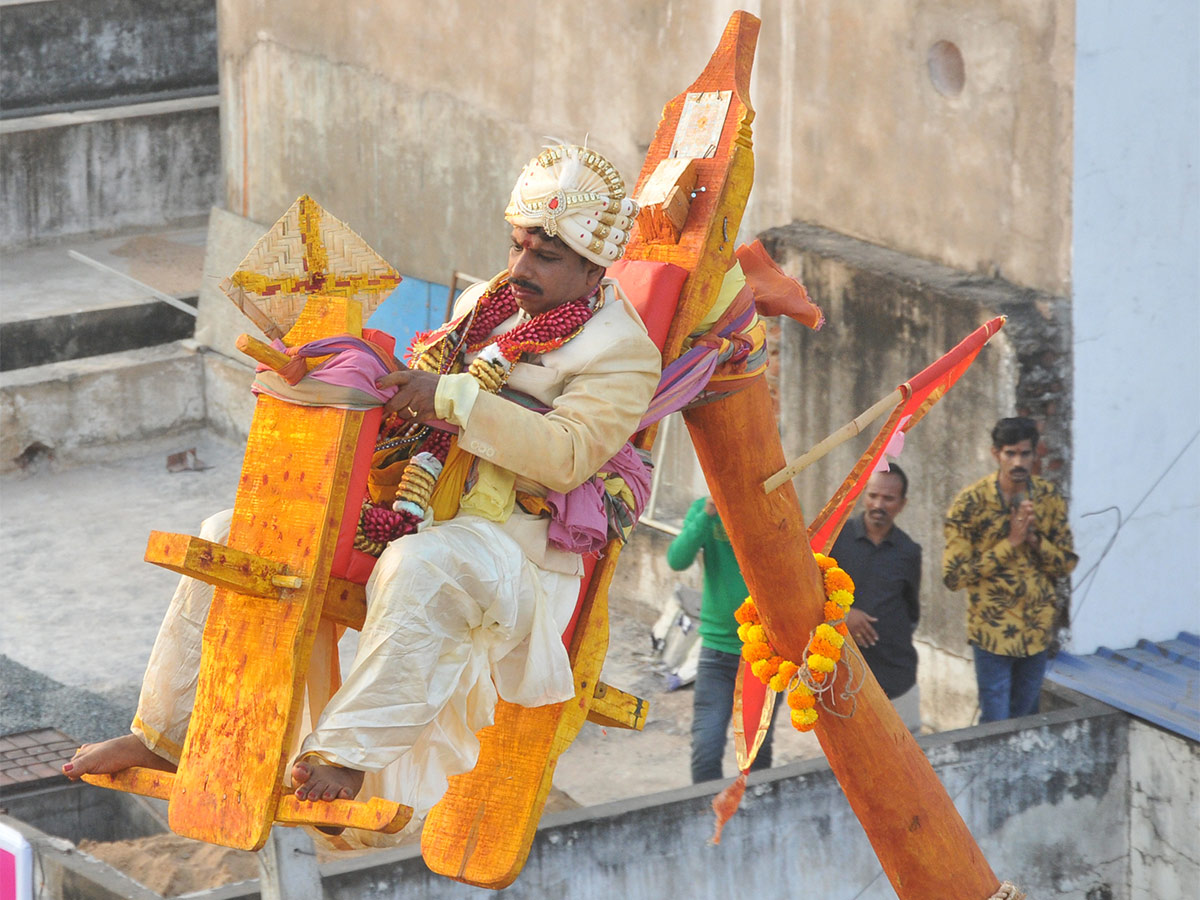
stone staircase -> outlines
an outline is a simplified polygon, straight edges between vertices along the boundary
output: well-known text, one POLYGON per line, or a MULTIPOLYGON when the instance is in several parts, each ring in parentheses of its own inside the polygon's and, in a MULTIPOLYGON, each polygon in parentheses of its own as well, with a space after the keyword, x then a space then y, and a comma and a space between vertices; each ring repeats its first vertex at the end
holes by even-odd
POLYGON ((215 0, 177 0, 171 3, 130 0, 47 0, 17 3, 0 0, 0 471, 10 470, 49 454, 65 456, 92 446, 145 438, 205 422, 203 359, 190 341, 196 320, 180 307, 195 307, 203 281, 207 217, 219 194, 220 177, 215 0))

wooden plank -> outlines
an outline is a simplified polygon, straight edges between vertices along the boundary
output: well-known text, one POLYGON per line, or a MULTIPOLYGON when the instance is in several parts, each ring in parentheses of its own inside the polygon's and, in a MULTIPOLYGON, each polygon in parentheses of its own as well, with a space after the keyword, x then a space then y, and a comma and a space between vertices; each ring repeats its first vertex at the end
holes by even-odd
MULTIPOLYGON (((225 588, 216 589, 206 626, 196 700, 170 802, 169 823, 182 836, 252 851, 264 844, 280 801, 283 777, 303 695, 304 680, 326 588, 363 412, 292 405, 260 395, 251 429, 229 537, 229 545, 277 562, 303 577, 303 585, 287 603, 268 604, 225 588)), ((290 344, 361 328, 361 314, 357 302, 313 297, 286 342, 290 344)))
POLYGON ((648 701, 601 682, 596 687, 586 721, 606 727, 611 727, 636 730, 643 730, 646 721, 649 705, 648 701))
POLYGON ((412 808, 376 797, 365 801, 353 800, 314 801, 300 800, 292 793, 281 795, 274 817, 278 823, 291 826, 302 825, 348 827, 390 833, 399 832, 412 818, 412 808))
POLYGON ((138 794, 162 800, 168 800, 174 783, 175 774, 161 770, 136 766, 111 774, 84 774, 82 780, 95 786, 138 794))
POLYGON ((366 616, 366 603, 365 586, 340 578, 330 577, 321 613, 322 617, 341 625, 361 631, 366 616))
POLYGON ((229 589, 247 596, 279 600, 286 590, 300 588, 303 579, 287 572, 287 567, 251 553, 188 535, 151 531, 144 560, 183 575, 187 575, 218 587, 229 589))

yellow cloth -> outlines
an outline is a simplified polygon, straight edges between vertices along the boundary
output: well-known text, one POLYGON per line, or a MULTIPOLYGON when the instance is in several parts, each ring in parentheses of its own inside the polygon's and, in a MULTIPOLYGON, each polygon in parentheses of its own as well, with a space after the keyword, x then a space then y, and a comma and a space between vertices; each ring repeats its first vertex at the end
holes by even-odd
POLYGON ((733 301, 745 286, 746 280, 740 262, 736 262, 726 273, 716 300, 704 317, 684 343, 684 349, 690 348, 692 343, 691 337, 703 335, 709 331, 725 313, 729 308, 733 301))
POLYGON ((453 518, 458 513, 466 479, 475 457, 458 447, 458 439, 455 435, 451 440, 449 451, 431 497, 431 510, 435 521, 443 521, 453 518))
POLYGON ((513 512, 516 498, 515 485, 515 473, 497 466, 487 461, 481 460, 478 466, 476 483, 466 495, 461 498, 460 509, 463 513, 477 515, 490 521, 501 523, 505 522, 513 512))

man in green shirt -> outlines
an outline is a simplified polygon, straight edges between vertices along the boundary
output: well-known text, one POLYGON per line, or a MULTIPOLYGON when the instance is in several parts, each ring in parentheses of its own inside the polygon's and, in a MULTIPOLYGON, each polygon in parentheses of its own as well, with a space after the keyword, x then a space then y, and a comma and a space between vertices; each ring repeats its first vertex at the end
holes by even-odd
MULTIPOLYGON (((734 612, 747 597, 748 591, 730 542, 711 498, 698 498, 690 507, 679 535, 666 552, 668 564, 675 572, 687 569, 702 551, 704 573, 699 632, 702 645, 694 686, 691 768, 693 784, 723 778, 722 764, 732 712, 734 691, 741 650, 734 612)), ((773 720, 752 767, 756 770, 770 767, 773 720)))

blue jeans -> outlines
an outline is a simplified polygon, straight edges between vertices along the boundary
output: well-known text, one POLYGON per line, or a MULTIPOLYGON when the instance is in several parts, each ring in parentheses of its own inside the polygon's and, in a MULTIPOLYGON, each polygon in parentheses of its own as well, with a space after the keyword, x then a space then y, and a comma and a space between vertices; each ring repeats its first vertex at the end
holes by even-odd
POLYGON ((981 716, 980 723, 1003 720, 1037 713, 1041 687, 1048 661, 1048 654, 1045 650, 1028 657, 1012 657, 997 655, 973 646, 981 716))
MULTIPOLYGON (((691 764, 692 782, 697 783, 723 779, 722 763, 727 743, 727 734, 732 715, 735 684, 740 655, 701 647, 694 687, 691 764)), ((774 717, 751 769, 755 771, 771 767, 771 747, 774 724, 774 717)))

